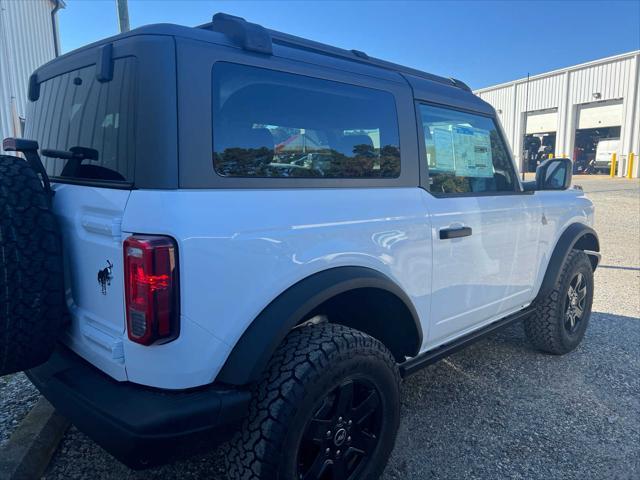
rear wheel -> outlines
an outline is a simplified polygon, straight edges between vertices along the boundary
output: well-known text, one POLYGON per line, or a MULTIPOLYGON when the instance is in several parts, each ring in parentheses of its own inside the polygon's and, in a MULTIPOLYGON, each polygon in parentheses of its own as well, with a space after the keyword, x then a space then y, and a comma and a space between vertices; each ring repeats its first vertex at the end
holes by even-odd
POLYGON ((290 333, 272 359, 261 381, 255 389, 248 416, 241 430, 231 442, 227 459, 228 475, 233 479, 270 479, 299 480, 334 479, 349 480, 378 478, 385 466, 394 444, 399 420, 399 374, 393 356, 380 342, 361 332, 340 325, 320 324, 300 327, 290 333))
POLYGON ((47 196, 38 177, 25 161, 20 158, 9 156, 0 156, 0 376, 37 366, 47 360, 53 351, 65 311, 63 283, 61 241, 55 218, 50 209, 47 196))
POLYGON ((588 256, 582 251, 572 250, 566 259, 559 277, 550 295, 538 302, 535 314, 525 321, 525 332, 530 341, 539 349, 554 354, 565 354, 576 348, 582 340, 586 331, 590 317, 594 291, 593 272, 588 256))

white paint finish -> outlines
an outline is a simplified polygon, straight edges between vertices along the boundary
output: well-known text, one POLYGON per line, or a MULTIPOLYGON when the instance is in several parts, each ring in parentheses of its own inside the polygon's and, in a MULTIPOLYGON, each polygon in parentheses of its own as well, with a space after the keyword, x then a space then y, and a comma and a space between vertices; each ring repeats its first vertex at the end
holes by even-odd
POLYGON ((640 153, 640 113, 638 87, 640 76, 640 50, 628 53, 533 76, 529 79, 528 86, 525 78, 486 88, 479 89, 474 92, 503 113, 498 113, 518 164, 521 164, 526 112, 555 108, 558 112, 558 122, 556 144, 556 155, 572 156, 578 119, 578 106, 596 101, 622 100, 622 115, 621 150, 625 155, 633 151, 637 157, 640 153), (594 94, 599 94, 601 98, 594 98, 594 94))
POLYGON ((578 111, 577 129, 590 129, 594 128, 620 126, 623 118, 623 105, 622 101, 614 101, 612 102, 594 103, 579 106, 578 111))
MULTIPOLYGON (((584 194, 582 190, 572 188, 566 191, 541 191, 534 193, 540 202, 546 223, 541 227, 537 260, 539 264, 541 273, 545 272, 554 248, 561 234, 573 223, 581 223, 593 227, 594 223, 594 209, 593 204, 584 194)), ((544 274, 540 274, 534 288, 535 292, 539 290, 544 274)))
MULTIPOLYGON (((165 345, 153 346, 146 347, 132 342, 125 336, 124 341, 124 353, 126 361, 127 380, 140 384, 162 388, 175 389, 182 389, 212 383, 231 351, 231 347, 222 341, 198 323, 182 315, 180 321, 181 330, 180 335, 177 339, 165 345)), ((215 304, 210 304, 210 318, 215 314, 215 304)), ((237 295, 234 300, 238 301, 237 295)))
MULTIPOLYGON (((210 383, 218 371, 211 366, 221 367, 230 351, 230 347, 209 331, 206 318, 203 326, 182 314, 179 339, 163 346, 145 347, 129 341, 126 332, 124 286, 123 242, 131 233, 122 233, 121 226, 130 191, 61 184, 55 184, 54 210, 60 224, 64 243, 66 296, 72 322, 64 337, 65 343, 86 360, 118 380, 127 380, 146 385, 178 389, 210 383), (111 281, 104 295, 97 278, 99 271, 107 266, 107 261, 113 265, 111 281)), ((195 278, 188 269, 184 274, 183 285, 191 286, 191 280, 203 282, 203 277, 195 278)), ((191 230, 198 222, 192 217, 185 219, 191 230)), ((180 214, 171 217, 172 224, 180 224, 180 214)), ((178 254, 187 256, 189 248, 185 248, 178 254)), ((165 192, 166 198, 173 198, 172 193, 165 192)), ((156 229, 150 228, 150 232, 157 233, 156 229)))
POLYGON ((429 348, 433 347, 488 319, 502 316, 529 303, 535 294, 532 290, 537 278, 539 267, 531 258, 537 258, 542 215, 539 200, 535 195, 517 195, 435 198, 424 192, 428 199, 428 207, 432 217, 433 259, 433 288, 430 321, 429 348), (472 236, 441 240, 438 233, 442 228, 472 227, 472 236))
MULTIPOLYGON (((407 292, 419 312, 429 308, 431 251, 431 229, 420 189, 372 188, 368 189, 322 189, 183 191, 173 192, 151 191, 133 191, 124 217, 123 231, 171 235, 178 241, 181 289, 181 312, 229 346, 233 346, 249 324, 274 298, 296 282, 314 273, 333 267, 351 265, 373 268, 389 276, 407 292)), ((171 347, 167 345, 147 348, 150 353, 171 347)), ((214 375, 222 365, 211 365, 214 375)))
POLYGON ((80 355, 118 379, 126 379, 122 342, 125 330, 122 234, 121 229, 122 219, 130 192, 126 190, 108 189, 73 185, 55 184, 54 211, 58 219, 64 241, 66 295, 72 323, 67 337, 67 343, 80 355), (113 265, 111 282, 104 295, 98 279, 98 272, 108 266, 108 261, 113 265))
MULTIPOLYGON (((635 165, 633 174, 635 178, 640 177, 640 88, 637 81, 634 88, 634 94, 635 100, 633 109, 632 120, 631 122, 625 120, 625 127, 629 133, 625 133, 625 138, 631 138, 632 142, 629 149, 634 152, 638 152, 638 156, 635 165)), ((640 81, 640 56, 636 60, 636 73, 635 78, 640 81)), ((630 109, 626 109, 626 115, 629 115, 630 109)))
POLYGON ((558 124, 558 116, 557 109, 553 111, 532 112, 527 114, 525 134, 553 132, 557 131, 558 124))
POLYGON ((602 168, 602 167, 606 168, 605 173, 609 173, 611 165, 613 152, 620 156, 620 144, 619 140, 600 140, 597 146, 595 158, 595 166, 602 168))
MULTIPOLYGON (((623 123, 621 135, 623 152, 636 152, 636 158, 640 158, 640 54, 634 60, 633 73, 629 76, 628 101, 624 103, 623 114, 623 123)), ((640 170, 640 159, 635 162, 633 174, 638 179, 640 170)))
MULTIPOLYGON (((220 342, 212 341, 199 355, 217 361, 208 363, 209 377, 214 377, 222 366, 220 341, 230 350, 250 323, 274 298, 293 284, 312 274, 332 267, 352 265, 374 268, 396 281, 409 295, 418 311, 428 312, 431 286, 431 230, 424 200, 419 189, 374 188, 370 189, 323 189, 183 191, 172 192, 152 191, 132 191, 123 222, 123 231, 170 235, 178 240, 182 313, 220 342)), ((173 349, 175 341, 166 345, 135 348, 137 362, 154 363, 173 349)), ((125 354, 130 381, 147 384, 153 382, 144 369, 135 370, 131 367, 133 346, 125 340, 125 354)), ((167 365, 167 379, 155 386, 178 388, 168 379, 182 371, 180 362, 167 365)))
POLYGON ((543 110, 557 107, 561 100, 562 86, 562 75, 555 75, 553 76, 536 78, 534 77, 530 79, 528 86, 526 82, 522 84, 518 84, 516 106, 520 112, 543 110))
POLYGON ((555 154, 559 156, 563 156, 573 151, 574 131, 574 119, 575 109, 566 100, 570 87, 571 72, 568 71, 563 74, 563 99, 558 108, 558 131, 556 135, 556 149, 555 154))
POLYGON ((580 104, 594 101, 593 93, 599 93, 602 100, 622 98, 628 95, 630 86, 629 81, 632 77, 632 72, 635 60, 634 56, 630 56, 613 61, 603 61, 603 62, 584 69, 578 69, 572 72, 571 76, 570 103, 575 104, 580 104))
POLYGON ((560 233, 572 222, 592 223, 593 207, 579 190, 498 196, 436 198, 418 188, 242 190, 123 191, 57 184, 54 208, 61 221, 65 245, 67 295, 73 322, 64 339, 77 353, 116 379, 167 389, 187 388, 212 383, 238 339, 263 308, 288 287, 316 272, 339 266, 362 266, 378 270, 392 279, 408 294, 420 317, 424 334, 423 352, 528 305, 538 291, 549 257, 560 233), (177 340, 164 345, 142 346, 127 340, 125 325, 122 241, 133 232, 170 235, 178 241, 181 296, 181 332, 177 340), (439 240, 439 228, 459 225, 472 226, 473 236, 450 240, 439 240), (103 296, 96 275, 106 260, 113 262, 113 281, 103 296))
POLYGON ((514 104, 515 98, 515 86, 512 88, 499 89, 486 92, 486 96, 480 96, 486 101, 492 105, 496 109, 497 117, 506 133, 508 138, 512 138, 514 132, 512 131, 514 124, 514 120, 513 116, 515 112, 514 104))
POLYGON ((55 4, 50 0, 36 0, 24 1, 0 0, 0 138, 19 134, 19 117, 26 118, 28 79, 32 72, 41 65, 54 58, 55 52, 51 13, 55 4))

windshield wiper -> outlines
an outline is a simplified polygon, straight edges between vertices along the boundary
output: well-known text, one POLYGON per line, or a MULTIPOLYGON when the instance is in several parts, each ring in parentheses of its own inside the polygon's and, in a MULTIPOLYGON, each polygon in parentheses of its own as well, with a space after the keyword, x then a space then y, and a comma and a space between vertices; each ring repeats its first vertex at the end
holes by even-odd
POLYGON ((55 158, 81 161, 86 159, 91 160, 99 160, 99 152, 95 149, 78 146, 73 146, 67 151, 63 150, 47 149, 41 149, 40 151, 41 155, 52 158, 55 158))
POLYGON ((68 151, 51 149, 41 149, 41 154, 46 157, 62 159, 68 160, 61 172, 61 176, 66 177, 75 177, 83 160, 99 160, 99 152, 95 149, 78 146, 73 147, 70 147, 68 151))

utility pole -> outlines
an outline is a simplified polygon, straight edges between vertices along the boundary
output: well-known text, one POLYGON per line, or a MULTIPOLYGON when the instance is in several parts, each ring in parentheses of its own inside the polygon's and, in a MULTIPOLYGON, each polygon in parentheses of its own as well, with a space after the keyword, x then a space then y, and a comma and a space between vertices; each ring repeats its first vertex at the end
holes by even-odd
MULTIPOLYGON (((529 87, 530 75, 528 71, 527 76, 526 86, 525 105, 525 133, 526 131, 526 125, 528 118, 528 111, 529 91, 529 87)), ((526 165, 528 162, 528 155, 525 154, 525 150, 523 147, 522 152, 522 181, 526 180, 525 179, 525 175, 526 165)), ((526 132, 525 137, 526 139, 526 132)))
POLYGON ((120 32, 126 32, 130 30, 128 8, 128 0, 116 0, 117 5, 118 17, 118 23, 120 32))

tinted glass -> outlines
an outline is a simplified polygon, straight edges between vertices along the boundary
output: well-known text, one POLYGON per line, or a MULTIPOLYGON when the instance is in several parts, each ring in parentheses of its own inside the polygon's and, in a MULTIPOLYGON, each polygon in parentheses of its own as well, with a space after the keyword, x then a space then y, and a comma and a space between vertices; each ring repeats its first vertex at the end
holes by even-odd
POLYGON ((97 159, 71 160, 42 156, 47 172, 50 176, 64 178, 119 181, 132 181, 135 157, 135 134, 136 64, 134 58, 125 58, 114 61, 113 80, 101 84, 96 79, 96 66, 90 66, 49 79, 41 84, 39 99, 30 105, 25 134, 25 138, 37 140, 41 150, 55 150, 68 151, 74 147, 92 148, 97 159))
POLYGON ((435 194, 478 193, 516 191, 517 181, 512 163, 494 122, 491 118, 453 110, 421 104, 420 108, 430 181, 430 191, 435 194))
POLYGON ((400 175, 400 156, 397 117, 393 95, 387 92, 270 70, 219 62, 213 69, 214 94, 213 117, 214 166, 218 174, 225 176, 244 177, 346 178, 392 178, 400 175))
POLYGON ((567 174, 567 164, 563 162, 556 162, 551 164, 548 168, 546 172, 544 184, 545 188, 550 189, 560 189, 564 188, 565 181, 567 174))

